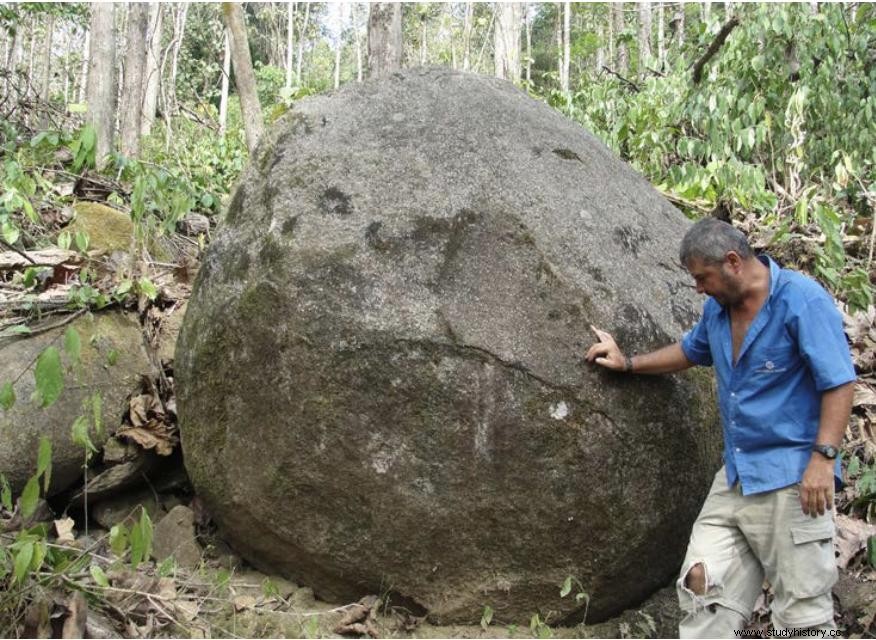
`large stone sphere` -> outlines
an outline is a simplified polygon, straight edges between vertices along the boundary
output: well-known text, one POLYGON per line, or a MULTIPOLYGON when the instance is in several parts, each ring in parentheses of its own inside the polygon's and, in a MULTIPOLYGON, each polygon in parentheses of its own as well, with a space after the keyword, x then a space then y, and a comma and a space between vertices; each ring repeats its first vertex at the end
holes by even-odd
POLYGON ((296 579, 330 601, 392 591, 439 622, 477 622, 488 604, 498 620, 521 623, 537 613, 551 621, 580 619, 589 593, 589 620, 597 620, 641 601, 671 578, 682 558, 689 530, 717 466, 720 440, 709 371, 659 377, 621 375, 587 364, 582 356, 594 339, 590 324, 612 332, 627 352, 645 351, 678 339, 697 317, 700 304, 675 256, 687 223, 650 185, 583 128, 504 81, 444 70, 414 70, 296 103, 254 154, 200 270, 176 349, 176 380, 184 456, 192 481, 228 541, 255 565, 296 579), (571 576, 573 592, 562 598, 560 586, 571 576))

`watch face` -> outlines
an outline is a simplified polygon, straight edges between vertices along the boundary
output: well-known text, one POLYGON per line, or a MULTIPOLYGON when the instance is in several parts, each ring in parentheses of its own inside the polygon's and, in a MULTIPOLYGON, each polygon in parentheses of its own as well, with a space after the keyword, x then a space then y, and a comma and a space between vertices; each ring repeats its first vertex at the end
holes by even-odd
POLYGON ((826 457, 830 459, 835 459, 838 454, 838 450, 834 447, 829 445, 817 445, 814 449, 826 457))

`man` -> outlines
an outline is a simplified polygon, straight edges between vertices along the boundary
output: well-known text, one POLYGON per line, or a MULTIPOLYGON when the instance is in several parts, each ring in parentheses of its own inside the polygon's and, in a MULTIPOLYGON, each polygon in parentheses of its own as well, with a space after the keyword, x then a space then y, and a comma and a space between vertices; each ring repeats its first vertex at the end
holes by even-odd
POLYGON ((695 280, 697 292, 709 295, 700 322, 677 343, 647 354, 626 357, 609 334, 593 327, 599 341, 589 348, 585 359, 616 371, 651 374, 679 371, 697 365, 715 367, 724 440, 724 467, 717 474, 701 512, 695 522, 677 586, 680 604, 687 614, 680 626, 680 637, 731 637, 748 622, 765 575, 773 587, 772 622, 775 629, 834 629, 831 589, 837 577, 833 549, 833 493, 841 472, 837 455, 851 410, 855 376, 839 313, 828 294, 812 279, 781 268, 769 258, 755 256, 743 234, 728 224, 712 218, 698 221, 681 240, 680 260, 695 280))

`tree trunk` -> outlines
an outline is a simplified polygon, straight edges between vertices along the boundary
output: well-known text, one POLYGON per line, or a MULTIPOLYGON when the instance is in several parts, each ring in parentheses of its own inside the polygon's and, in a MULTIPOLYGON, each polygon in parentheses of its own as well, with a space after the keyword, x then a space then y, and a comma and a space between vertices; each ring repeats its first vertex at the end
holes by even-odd
POLYGON ((136 157, 139 152, 139 143, 143 105, 143 97, 146 62, 146 41, 149 19, 149 6, 144 3, 130 3, 129 9, 125 63, 125 82, 121 105, 120 148, 122 154, 128 157, 136 157))
POLYGON ((427 23, 426 16, 422 15, 421 18, 420 30, 421 34, 420 37, 420 66, 426 66, 427 62, 427 23))
POLYGON ((149 134, 155 119, 160 83, 161 38, 163 11, 162 5, 157 1, 150 4, 149 26, 147 39, 148 45, 146 56, 146 68, 143 81, 143 103, 140 128, 141 137, 149 134))
MULTIPOLYGON (((615 61, 615 44, 614 21, 614 16, 613 11, 609 8, 607 11, 606 23, 607 27, 607 37, 606 39, 608 44, 607 59, 607 64, 614 65, 615 61)), ((599 70, 603 69, 600 65, 599 70)))
POLYGON ((639 74, 644 77, 648 65, 652 56, 651 39, 651 28, 652 24, 651 13, 651 2, 647 1, 641 1, 638 3, 639 15, 639 32, 638 36, 639 54, 639 74))
POLYGON ((402 35, 401 16, 402 8, 400 3, 374 3, 369 5, 368 36, 368 60, 369 78, 383 77, 401 69, 402 45, 402 35))
POLYGON ((178 11, 174 29, 175 34, 172 58, 169 96, 170 102, 169 115, 174 115, 177 111, 177 105, 176 90, 180 52, 185 33, 186 22, 189 5, 181 2, 178 6, 178 11))
POLYGON ((363 82, 363 61, 361 41, 361 32, 358 21, 357 3, 353 2, 351 6, 351 14, 355 38, 357 66, 357 82, 363 82))
POLYGON ((87 98, 87 86, 89 74, 90 60, 90 29, 86 28, 84 33, 82 57, 82 62, 80 72, 80 80, 78 98, 78 103, 84 103, 87 98))
POLYGON ((664 25, 665 19, 664 2, 657 2, 657 18, 658 22, 657 35, 658 57, 659 68, 662 70, 665 62, 665 29, 664 25))
POLYGON ((604 40, 604 26, 600 23, 597 27, 597 40, 600 44, 596 50, 595 61, 595 67, 596 73, 600 71, 605 63, 605 48, 603 44, 604 40))
POLYGON ((44 101, 48 102, 50 97, 51 81, 51 56, 53 40, 54 22, 54 15, 50 12, 47 17, 46 31, 43 49, 41 53, 41 77, 42 83, 40 96, 44 101))
POLYGON ((494 56, 495 76, 519 83, 520 79, 520 55, 521 3, 495 3, 494 8, 496 16, 494 35, 494 56))
MULTIPOLYGON (((342 30, 341 30, 337 35, 337 39, 335 43, 334 77, 334 88, 339 89, 340 68, 342 44, 342 30)), ((344 9, 343 3, 339 3, 338 14, 343 15, 344 9)))
MULTIPOLYGON (((293 62, 294 58, 293 54, 294 48, 294 28, 296 3, 292 2, 287 2, 287 29, 285 68, 286 73, 285 86, 287 89, 292 87, 292 82, 294 73, 293 62)), ((226 52, 227 50, 227 36, 226 38, 226 52)))
POLYGON ((532 56, 532 22, 530 14, 530 6, 528 3, 524 6, 526 41, 526 79, 527 89, 531 89, 531 78, 532 56))
POLYGON ((617 73, 624 75, 628 68, 628 48, 626 42, 622 38, 625 27, 623 9, 623 2, 616 2, 611 5, 616 43, 616 56, 615 65, 617 73))
POLYGON ((261 108, 256 89, 256 84, 249 47, 243 10, 242 5, 238 3, 224 2, 222 6, 227 30, 230 35, 231 53, 235 83, 240 100, 246 140, 248 149, 252 153, 261 137, 263 129, 261 108))
POLYGON ((94 3, 90 5, 91 11, 89 62, 87 93, 89 123, 93 126, 97 137, 96 148, 96 159, 98 166, 102 166, 113 147, 114 128, 116 107, 116 74, 114 21, 115 5, 110 3, 94 3))
POLYGON ((305 14, 302 26, 299 33, 297 58, 296 65, 296 77, 297 85, 300 87, 302 83, 302 64, 304 49, 304 40, 309 22, 310 6, 310 2, 305 3, 305 14))
POLYGON ((567 106, 570 102, 570 31, 571 9, 571 2, 567 1, 563 3, 563 72, 562 76, 563 84, 562 90, 566 96, 567 106))
POLYGON ((29 25, 29 47, 27 71, 28 78, 33 78, 35 69, 35 46, 37 38, 36 30, 37 24, 37 15, 33 14, 30 18, 29 25))
POLYGON ((72 39, 73 37, 72 30, 67 31, 67 36, 64 47, 63 81, 63 98, 65 107, 69 103, 70 81, 70 60, 72 49, 72 39))
POLYGON ((711 0, 706 0, 701 4, 702 12, 702 18, 704 23, 708 26, 711 16, 711 0))
POLYGON ((473 17, 473 3, 468 1, 465 5, 463 32, 463 71, 470 71, 470 60, 471 40, 473 17))
POLYGON ((231 51, 230 40, 227 28, 224 31, 224 50, 222 74, 219 117, 220 131, 220 135, 225 135, 227 124, 227 118, 231 64, 231 51))

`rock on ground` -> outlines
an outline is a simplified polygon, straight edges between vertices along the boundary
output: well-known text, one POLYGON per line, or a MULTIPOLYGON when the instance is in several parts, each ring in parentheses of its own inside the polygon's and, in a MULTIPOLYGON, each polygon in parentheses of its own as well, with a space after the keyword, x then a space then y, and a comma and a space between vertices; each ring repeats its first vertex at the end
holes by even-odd
POLYGON ((140 375, 150 373, 151 366, 143 345, 141 328, 136 317, 116 312, 82 316, 72 323, 79 335, 81 343, 81 368, 75 367, 63 351, 65 327, 59 327, 34 336, 0 341, 0 382, 14 381, 15 403, 9 411, 0 410, 0 470, 10 482, 13 492, 17 494, 35 471, 40 437, 48 436, 52 443, 52 480, 49 493, 60 492, 82 477, 83 449, 71 440, 71 427, 77 416, 92 413, 92 404, 82 404, 96 393, 100 393, 103 432, 91 431, 90 436, 98 450, 120 424, 128 394, 135 388, 140 375), (38 355, 51 344, 60 350, 64 368, 64 388, 56 403, 43 409, 31 398, 35 388, 34 370, 38 355))
POLYGON ((202 551, 195 538, 194 515, 191 509, 183 505, 178 505, 172 509, 155 525, 153 537, 153 549, 152 554, 158 562, 172 556, 180 566, 191 568, 197 567, 201 559, 202 551))
POLYGON ((664 377, 626 376, 605 371, 581 359, 593 339, 591 324, 612 332, 627 352, 645 351, 678 339, 697 317, 700 305, 675 257, 688 221, 639 176, 584 129, 504 81, 443 70, 414 70, 299 102, 254 155, 201 267, 177 347, 175 369, 183 450, 193 484, 229 542, 252 563, 313 587, 318 596, 343 602, 392 589, 438 622, 478 622, 487 604, 504 620, 527 622, 533 613, 574 621, 585 614, 579 590, 591 596, 587 619, 593 623, 638 603, 669 580, 681 562, 689 530, 718 464, 719 436, 709 371, 664 377), (561 599, 559 586, 572 577, 573 592, 561 599))

